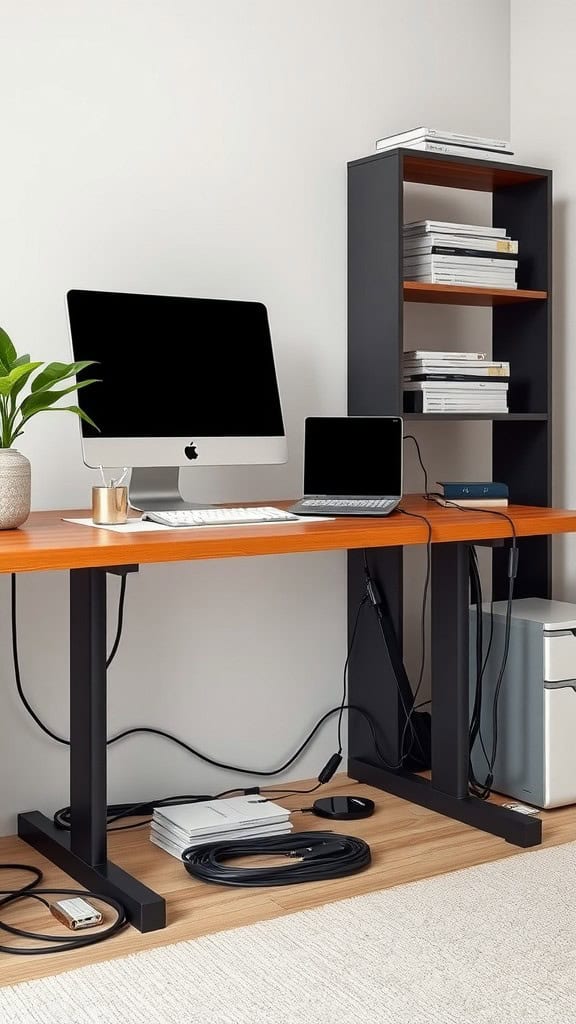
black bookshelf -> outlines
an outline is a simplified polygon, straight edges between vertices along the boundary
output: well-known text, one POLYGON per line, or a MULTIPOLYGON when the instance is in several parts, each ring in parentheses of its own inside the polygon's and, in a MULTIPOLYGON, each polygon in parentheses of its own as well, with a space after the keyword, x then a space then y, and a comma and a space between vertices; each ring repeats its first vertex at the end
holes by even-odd
MULTIPOLYGON (((351 162, 348 166, 348 409, 350 415, 403 415, 406 421, 491 421, 493 477, 509 483, 511 502, 545 506, 551 503, 551 220, 552 171, 499 161, 463 159, 399 149, 351 162), (492 357, 511 361, 509 414, 403 414, 402 386, 403 315, 405 301, 492 306, 492 357), (518 292, 444 286, 408 285, 403 282, 402 227, 404 220, 404 186, 406 182, 492 192, 493 224, 505 226, 519 242, 518 292)), ((392 761, 398 756, 398 696, 390 665, 383 664, 382 641, 373 623, 366 623, 350 664, 350 701, 371 710, 378 722, 388 723, 386 740, 392 761)), ((550 596, 551 578, 550 538, 522 538, 516 596, 550 596)), ((402 637, 403 573, 402 549, 371 550, 369 565, 378 579, 398 633, 402 637)), ((349 759, 375 763, 370 728, 352 715, 349 740, 349 759)), ((351 630, 363 584, 362 557, 351 551, 348 564, 349 620, 351 630)), ((493 550, 493 586, 496 600, 507 596, 506 550, 500 547, 493 550)))

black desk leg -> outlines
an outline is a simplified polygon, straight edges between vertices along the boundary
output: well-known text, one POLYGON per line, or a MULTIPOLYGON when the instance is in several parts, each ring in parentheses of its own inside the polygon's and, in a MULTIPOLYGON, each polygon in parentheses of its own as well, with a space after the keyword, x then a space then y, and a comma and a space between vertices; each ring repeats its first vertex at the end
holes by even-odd
POLYGON ((20 814, 18 820, 19 835, 89 890, 111 896, 124 905, 134 926, 143 932, 164 928, 166 921, 165 900, 107 859, 106 810, 107 795, 106 588, 106 569, 79 569, 70 571, 70 771, 71 831, 56 829, 51 820, 37 811, 20 814))
POLYGON ((461 543, 441 543, 432 546, 432 588, 431 611, 432 665, 432 767, 431 780, 405 770, 391 771, 377 765, 377 759, 351 758, 348 768, 351 777, 378 787, 395 795, 502 838, 518 846, 527 848, 541 843, 542 823, 540 819, 529 817, 468 795, 469 729, 469 624, 468 545, 461 543))

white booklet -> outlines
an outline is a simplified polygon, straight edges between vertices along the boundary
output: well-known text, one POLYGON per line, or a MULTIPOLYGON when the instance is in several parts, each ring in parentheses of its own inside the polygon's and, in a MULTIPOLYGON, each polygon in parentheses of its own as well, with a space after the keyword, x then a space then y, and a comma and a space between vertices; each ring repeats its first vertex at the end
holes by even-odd
POLYGON ((263 826, 287 822, 291 814, 289 810, 267 799, 264 795, 253 794, 236 797, 154 809, 153 819, 161 828, 176 832, 184 837, 192 838, 204 835, 213 837, 233 831, 258 825, 263 826))
POLYGON ((203 836, 185 840, 181 838, 181 834, 166 831, 153 823, 150 832, 150 841, 175 857, 180 859, 184 850, 192 846, 201 846, 220 841, 233 841, 247 839, 252 839, 289 834, 293 828, 292 822, 283 822, 278 824, 241 829, 221 835, 203 836))

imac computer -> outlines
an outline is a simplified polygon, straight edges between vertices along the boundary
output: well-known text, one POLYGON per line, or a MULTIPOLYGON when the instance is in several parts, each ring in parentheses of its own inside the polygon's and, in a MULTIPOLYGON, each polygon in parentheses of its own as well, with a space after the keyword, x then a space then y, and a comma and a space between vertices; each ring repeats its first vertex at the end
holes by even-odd
POLYGON ((77 392, 80 408, 96 423, 98 430, 81 420, 84 463, 93 468, 126 466, 132 469, 129 492, 130 506, 141 511, 194 509, 193 503, 183 501, 179 487, 179 467, 285 463, 286 441, 266 306, 258 302, 74 290, 66 295, 74 361, 93 359, 98 363, 84 373, 101 381, 77 392))

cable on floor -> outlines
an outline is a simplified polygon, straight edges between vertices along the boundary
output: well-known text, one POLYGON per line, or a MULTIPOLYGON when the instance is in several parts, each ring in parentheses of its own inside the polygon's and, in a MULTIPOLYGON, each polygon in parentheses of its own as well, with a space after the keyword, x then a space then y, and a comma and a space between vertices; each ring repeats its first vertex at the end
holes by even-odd
POLYGON ((45 897, 54 896, 80 897, 103 903, 114 911, 115 917, 111 924, 105 925, 98 931, 91 931, 80 934, 76 931, 70 936, 34 932, 19 928, 0 918, 0 929, 11 935, 44 944, 35 946, 0 945, 0 953, 16 955, 42 955, 48 953, 57 953, 82 948, 102 942, 119 932, 127 923, 125 908, 111 897, 78 889, 58 889, 38 887, 43 878, 43 872, 35 866, 22 864, 0 864, 0 870, 23 872, 33 876, 32 880, 14 889, 0 889, 0 909, 24 900, 36 900, 50 910, 51 903, 45 897))
POLYGON ((356 873, 369 865, 371 861, 370 847, 364 840, 348 835, 342 835, 332 832, 311 831, 279 836, 272 836, 256 839, 222 841, 188 848, 181 854, 187 873, 207 883, 238 887, 261 887, 286 885, 337 878, 356 873), (239 857, 283 855, 291 860, 286 866, 261 867, 239 867, 229 861, 239 857))

